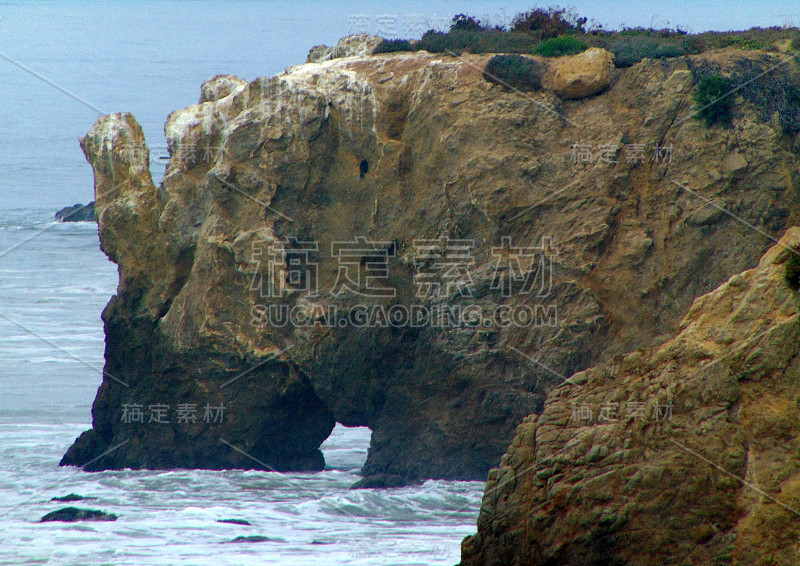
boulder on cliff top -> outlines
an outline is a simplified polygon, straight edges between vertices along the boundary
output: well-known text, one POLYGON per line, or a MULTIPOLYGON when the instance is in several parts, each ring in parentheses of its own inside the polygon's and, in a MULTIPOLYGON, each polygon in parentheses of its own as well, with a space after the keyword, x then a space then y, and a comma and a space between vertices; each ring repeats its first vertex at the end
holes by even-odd
POLYGON ((797 564, 800 510, 800 334, 797 282, 800 228, 794 227, 764 255, 757 267, 734 276, 714 291, 695 300, 676 334, 663 345, 576 373, 551 393, 541 414, 526 418, 499 466, 490 472, 478 522, 478 532, 462 543, 462 566, 511 566, 557 564, 688 564, 732 564, 797 564))
POLYGON ((613 66, 613 55, 607 50, 600 48, 591 48, 581 53, 573 56, 558 59, 553 64, 555 68, 553 80, 553 89, 561 98, 572 99, 578 99, 587 97, 603 91, 610 85, 613 66))

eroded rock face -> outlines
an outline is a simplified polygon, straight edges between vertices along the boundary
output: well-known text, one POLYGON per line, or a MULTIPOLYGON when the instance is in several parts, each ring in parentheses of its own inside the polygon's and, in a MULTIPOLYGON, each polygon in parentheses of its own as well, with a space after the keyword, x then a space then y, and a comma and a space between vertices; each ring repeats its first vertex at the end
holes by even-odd
POLYGON ((481 72, 490 55, 453 58, 420 52, 336 59, 297 66, 280 75, 222 89, 205 86, 201 104, 173 112, 164 127, 172 159, 158 188, 150 178, 142 130, 129 113, 101 117, 81 144, 94 169, 102 248, 120 267, 119 291, 106 308, 106 375, 93 406, 93 428, 81 436, 61 462, 93 469, 153 467, 318 469, 324 465, 318 447, 336 422, 374 430, 365 472, 367 485, 392 485, 423 478, 481 479, 498 461, 525 415, 540 412, 547 392, 567 376, 617 354, 645 346, 674 330, 694 299, 757 261, 770 243, 730 216, 704 213, 709 198, 767 234, 777 235, 797 219, 797 193, 790 170, 795 160, 774 129, 745 107, 733 130, 710 129, 687 117, 693 82, 684 62, 644 62, 625 71, 607 92, 578 102, 563 102, 550 90, 523 97, 482 80, 481 72), (471 313, 461 325, 448 315, 435 322, 387 324, 389 308, 471 313), (189 422, 177 405, 197 405, 196 422, 189 422))
POLYGON ((578 99, 587 97, 603 91, 610 85, 613 66, 613 55, 605 49, 594 47, 574 56, 561 58, 554 63, 555 67, 553 81, 553 88, 560 97, 570 99, 578 99))
POLYGON ((799 295, 786 278, 788 264, 800 257, 800 228, 791 228, 754 269, 736 275, 712 292, 697 299, 674 337, 656 349, 636 352, 574 375, 551 393, 541 414, 526 418, 499 467, 490 472, 476 534, 462 544, 462 565, 615 564, 796 564, 798 560, 800 477, 800 354, 799 295))
POLYGON ((317 45, 311 48, 307 57, 307 63, 317 62, 318 63, 338 58, 355 56, 364 57, 372 54, 374 50, 382 40, 381 36, 365 34, 354 34, 340 39, 336 46, 330 47, 323 45, 317 45))
POLYGON ((207 102, 214 102, 243 90, 248 83, 244 80, 239 78, 234 75, 218 75, 202 83, 199 104, 207 102))

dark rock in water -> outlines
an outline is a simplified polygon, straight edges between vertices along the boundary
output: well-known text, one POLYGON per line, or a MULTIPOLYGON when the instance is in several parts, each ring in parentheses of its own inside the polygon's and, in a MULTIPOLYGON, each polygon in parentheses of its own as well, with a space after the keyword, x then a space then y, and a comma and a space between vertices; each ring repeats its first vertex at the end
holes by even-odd
POLYGON ((377 475, 366 476, 351 486, 351 489, 378 488, 397 488, 404 487, 412 483, 419 483, 417 482, 412 482, 400 475, 382 474, 375 474, 377 475))
POLYGON ((89 509, 83 509, 72 507, 67 507, 49 513, 42 517, 40 522, 51 522, 55 521, 66 522, 89 521, 116 521, 118 517, 114 514, 109 514, 102 511, 89 509))
POLYGON ((285 542, 285 540, 283 539, 264 537, 266 536, 240 536, 226 543, 250 543, 273 542, 285 542))
POLYGON ((63 222, 73 222, 96 221, 95 210, 95 201, 92 201, 86 205, 76 204, 59 210, 55 215, 55 220, 63 222))
POLYGON ((226 523, 240 525, 248 526, 252 526, 252 525, 249 521, 241 519, 220 519, 222 520, 217 520, 218 523, 226 523))
POLYGON ((97 499, 93 497, 87 497, 79 495, 74 493, 71 493, 65 496, 53 497, 50 501, 63 502, 71 502, 84 500, 97 499))

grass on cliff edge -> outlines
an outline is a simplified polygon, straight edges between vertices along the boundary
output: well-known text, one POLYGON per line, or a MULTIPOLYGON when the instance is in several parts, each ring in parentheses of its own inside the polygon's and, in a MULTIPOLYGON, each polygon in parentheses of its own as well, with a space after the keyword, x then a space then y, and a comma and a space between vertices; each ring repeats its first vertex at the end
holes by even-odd
POLYGON ((761 123, 775 124, 791 142, 793 151, 800 153, 800 78, 796 65, 782 65, 783 60, 766 53, 758 56, 744 56, 733 61, 723 70, 718 64, 707 60, 687 61, 696 87, 694 98, 697 119, 703 119, 709 128, 718 123, 727 128, 732 124, 734 105, 740 103, 751 104, 756 112, 756 117, 761 123), (720 97, 730 92, 728 96, 720 97))
POLYGON ((513 87, 522 91, 540 90, 542 86, 541 80, 545 70, 545 66, 534 60, 518 55, 495 55, 487 64, 483 72, 483 77, 486 81, 509 87, 513 87))
POLYGON ((456 55, 463 53, 537 54, 545 56, 559 56, 577 53, 589 47, 602 47, 614 53, 616 67, 630 67, 645 58, 661 59, 700 53, 716 49, 735 47, 743 50, 772 49, 777 41, 789 40, 793 49, 800 49, 800 29, 779 27, 757 28, 734 32, 706 32, 699 34, 690 34, 680 29, 626 28, 616 31, 605 30, 600 24, 587 25, 587 18, 578 16, 572 9, 557 8, 539 8, 516 15, 508 29, 501 26, 490 26, 471 16, 463 14, 454 15, 448 32, 429 30, 417 41, 403 39, 383 40, 373 53, 423 50, 434 53, 448 53, 456 55))

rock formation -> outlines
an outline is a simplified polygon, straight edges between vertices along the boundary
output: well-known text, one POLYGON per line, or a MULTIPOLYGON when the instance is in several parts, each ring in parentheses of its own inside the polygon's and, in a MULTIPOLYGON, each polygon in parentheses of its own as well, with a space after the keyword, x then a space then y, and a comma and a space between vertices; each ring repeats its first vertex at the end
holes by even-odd
POLYGON ((375 49, 382 40, 379 36, 363 34, 354 34, 343 38, 338 42, 336 46, 330 47, 323 45, 317 45, 312 47, 307 57, 307 63, 328 61, 332 59, 357 56, 362 57, 371 55, 375 49))
POLYGON ((754 268, 732 277, 715 291, 696 299, 674 336, 661 346, 577 373, 551 392, 541 414, 526 418, 499 467, 490 472, 476 534, 463 541, 463 565, 504 566, 559 564, 797 564, 800 559, 800 418, 800 326, 799 322, 800 228, 791 228, 754 268))
MULTIPOLYGON (((650 61, 615 72, 609 88, 597 96, 564 102, 550 89, 524 96, 482 80, 481 71, 491 55, 444 56, 418 52, 344 57, 292 67, 282 74, 245 83, 234 77, 217 77, 203 87, 201 103, 170 114, 165 129, 171 157, 161 184, 152 183, 142 129, 129 113, 101 117, 80 144, 93 168, 102 248, 119 267, 120 287, 103 313, 107 337, 105 375, 93 407, 93 427, 78 439, 61 462, 90 470, 149 467, 320 469, 324 462, 318 447, 336 423, 371 427, 373 433, 362 485, 395 485, 426 478, 481 479, 498 461, 525 416, 541 412, 547 392, 574 373, 617 355, 660 341, 675 329, 694 299, 757 262, 771 241, 798 219, 797 160, 777 127, 748 105, 739 105, 733 129, 709 128, 691 118, 693 82, 688 60, 650 61)), ((731 51, 702 55, 722 65, 764 53, 731 51)))
POLYGON ((55 213, 55 219, 60 222, 71 222, 96 221, 94 201, 92 201, 85 205, 77 204, 63 208, 55 213))
POLYGON ((71 493, 65 496, 58 496, 51 498, 51 501, 64 502, 70 502, 81 501, 89 499, 94 499, 96 498, 83 496, 73 493, 71 493))
POLYGON ((591 48, 581 53, 571 57, 560 58, 554 65, 553 90, 561 97, 567 99, 579 99, 599 93, 608 88, 611 80, 613 67, 613 55, 603 48, 591 48))
POLYGON ((91 521, 116 521, 118 516, 114 514, 110 514, 99 510, 85 509, 70 507, 66 507, 46 514, 41 518, 39 522, 68 522, 91 521))

